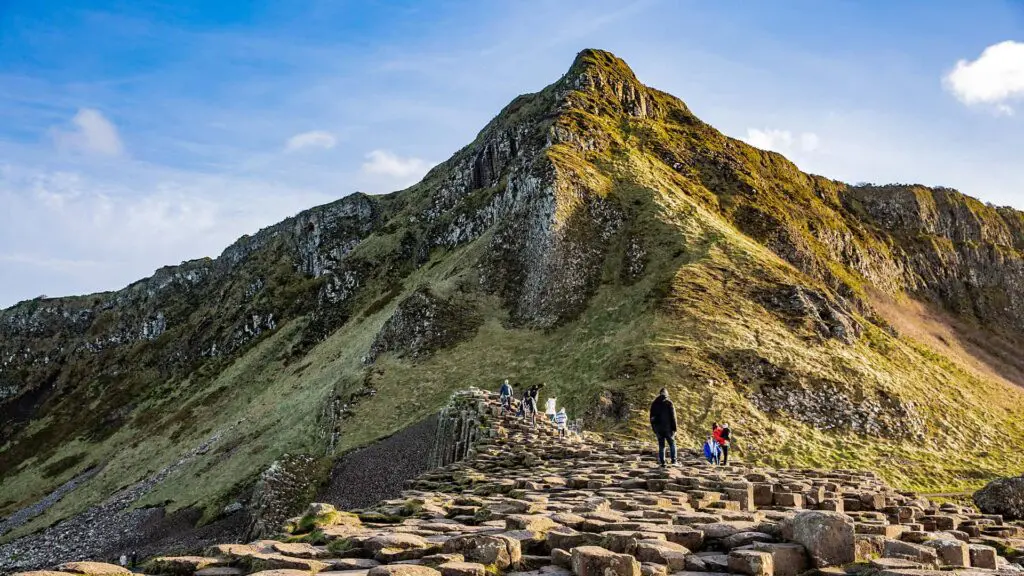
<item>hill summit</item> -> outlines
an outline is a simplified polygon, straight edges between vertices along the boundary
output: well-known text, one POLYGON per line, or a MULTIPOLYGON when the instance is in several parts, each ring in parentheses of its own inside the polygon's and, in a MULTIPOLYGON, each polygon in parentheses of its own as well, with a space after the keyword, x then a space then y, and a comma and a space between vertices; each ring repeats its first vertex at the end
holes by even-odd
MULTIPOLYGON (((680 99, 641 84, 626 64, 608 52, 584 50, 555 84, 513 100, 467 145, 409 189, 385 195, 353 194, 242 238, 218 256, 166 268, 117 292, 26 301, 0 313, 0 527, 0 539, 19 539, 63 519, 112 518, 118 525, 232 523, 245 533, 269 469, 310 481, 293 502, 310 501, 318 483, 339 474, 335 459, 399 431, 420 430, 457 389, 510 379, 518 389, 538 381, 589 428, 627 439, 647 436, 647 402, 660 387, 669 388, 679 412, 681 443, 697 446, 714 422, 730 422, 737 436, 735 456, 748 463, 797 467, 871 468, 899 488, 958 492, 996 476, 1024 472, 1017 447, 1024 439, 1024 362, 1017 353, 1024 335, 1024 213, 988 205, 950 189, 914 185, 854 186, 804 173, 782 156, 730 139, 698 119, 680 99)), ((410 475, 430 464, 415 452, 405 461, 410 475)))

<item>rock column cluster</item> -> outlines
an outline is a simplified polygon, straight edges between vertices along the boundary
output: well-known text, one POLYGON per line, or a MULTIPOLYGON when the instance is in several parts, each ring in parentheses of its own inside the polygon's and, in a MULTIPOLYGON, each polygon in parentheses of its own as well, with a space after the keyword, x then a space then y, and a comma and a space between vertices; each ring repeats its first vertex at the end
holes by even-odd
MULTIPOLYGON (((409 482, 400 499, 386 500, 369 509, 342 512, 323 504, 313 504, 305 515, 289 521, 280 539, 214 546, 198 556, 151 559, 146 565, 146 574, 213 576, 307 576, 312 573, 364 576, 675 576, 796 576, 802 574, 882 576, 964 576, 1023 573, 1024 526, 953 504, 937 505, 916 495, 894 490, 872 473, 849 470, 772 469, 733 465, 716 468, 694 454, 684 454, 678 467, 658 468, 650 444, 613 442, 592 434, 563 441, 551 424, 539 419, 536 427, 512 416, 500 416, 496 396, 473 389, 455 396, 445 416, 457 432, 438 458, 450 463, 409 482)), ((69 574, 118 574, 116 566, 74 563, 55 568, 69 574)))

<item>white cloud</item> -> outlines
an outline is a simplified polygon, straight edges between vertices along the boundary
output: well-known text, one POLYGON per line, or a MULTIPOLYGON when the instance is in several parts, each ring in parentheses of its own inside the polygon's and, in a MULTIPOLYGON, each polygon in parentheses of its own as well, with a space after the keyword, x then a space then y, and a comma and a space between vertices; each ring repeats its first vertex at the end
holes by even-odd
POLYGON ((362 164, 362 170, 365 174, 384 176, 405 183, 412 184, 424 175, 435 164, 426 160, 414 157, 401 157, 389 151, 377 149, 370 152, 366 155, 367 161, 362 164))
POLYGON ((987 47, 975 61, 959 60, 953 69, 944 78, 945 87, 966 105, 991 105, 996 112, 1004 114, 1012 114, 1013 109, 1006 103, 1010 100, 1024 97, 1024 42, 1006 41, 987 47))
POLYGON ((242 234, 249 234, 306 208, 336 199, 335 195, 268 180, 187 172, 145 165, 129 160, 118 164, 111 174, 70 170, 52 170, 44 166, 12 166, 0 171, 0 204, 6 208, 0 215, 0 275, 12 281, 0 283, 0 308, 41 293, 60 295, 115 289, 152 274, 157 267, 203 256, 216 256, 242 234))
POLYGON ((71 131, 55 130, 53 134, 54 140, 58 148, 111 157, 121 156, 125 151, 116 126, 99 111, 91 108, 81 108, 71 121, 76 127, 71 131))
POLYGON ((806 151, 811 152, 817 150, 820 144, 820 139, 816 133, 802 133, 800 137, 801 141, 801 148, 806 151))
POLYGON ((285 150, 290 152, 306 148, 319 147, 317 148, 331 149, 336 145, 337 141, 334 135, 325 131, 315 130, 294 135, 286 141, 285 150))
POLYGON ((761 130, 753 128, 748 128, 746 137, 742 139, 749 144, 758 148, 775 151, 784 154, 798 151, 805 152, 815 152, 820 146, 820 139, 817 134, 810 132, 803 132, 796 136, 788 130, 772 129, 761 130))

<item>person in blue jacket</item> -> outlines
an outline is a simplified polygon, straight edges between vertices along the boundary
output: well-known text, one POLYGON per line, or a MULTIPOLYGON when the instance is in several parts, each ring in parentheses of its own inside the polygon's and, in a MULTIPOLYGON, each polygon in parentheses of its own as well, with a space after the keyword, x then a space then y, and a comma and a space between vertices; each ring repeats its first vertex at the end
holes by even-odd
POLYGON ((505 379, 499 391, 499 398, 501 405, 501 415, 504 415, 506 411, 511 411, 511 404, 513 396, 513 391, 512 387, 509 383, 508 379, 505 379))

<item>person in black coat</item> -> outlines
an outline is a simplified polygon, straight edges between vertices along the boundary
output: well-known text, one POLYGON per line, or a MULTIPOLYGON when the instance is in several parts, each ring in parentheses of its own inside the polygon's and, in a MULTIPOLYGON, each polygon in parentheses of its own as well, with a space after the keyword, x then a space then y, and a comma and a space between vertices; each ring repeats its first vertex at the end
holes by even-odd
POLYGON ((676 464, 676 448, 674 436, 677 429, 675 412, 673 403, 669 400, 667 390, 663 387, 651 405, 650 412, 650 421, 652 429, 657 436, 658 444, 658 460, 660 466, 666 467, 664 451, 666 442, 669 445, 671 464, 676 464))

